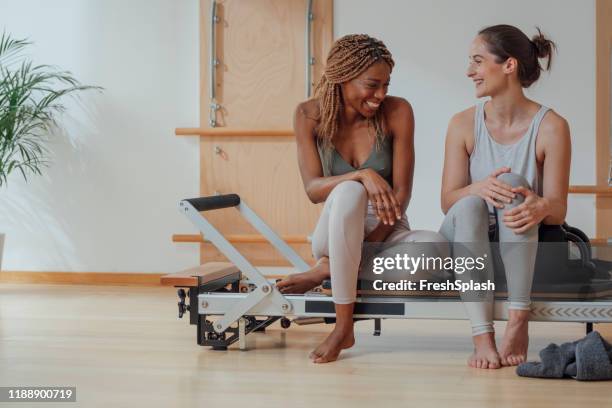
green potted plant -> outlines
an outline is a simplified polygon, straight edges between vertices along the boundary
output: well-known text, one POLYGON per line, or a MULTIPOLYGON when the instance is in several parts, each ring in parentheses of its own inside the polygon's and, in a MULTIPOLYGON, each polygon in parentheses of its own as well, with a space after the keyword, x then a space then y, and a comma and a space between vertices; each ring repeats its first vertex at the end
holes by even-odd
MULTIPOLYGON (((13 38, 4 31, 0 38, 0 188, 6 185, 9 174, 17 170, 26 181, 31 174, 42 174, 41 169, 47 165, 45 142, 52 129, 58 126, 58 115, 66 109, 61 100, 67 96, 76 96, 80 91, 101 88, 80 84, 70 73, 48 65, 35 65, 28 59, 23 56, 24 49, 32 43, 26 40, 13 38)), ((2 260, 5 234, 0 230, 0 269, 2 260)))

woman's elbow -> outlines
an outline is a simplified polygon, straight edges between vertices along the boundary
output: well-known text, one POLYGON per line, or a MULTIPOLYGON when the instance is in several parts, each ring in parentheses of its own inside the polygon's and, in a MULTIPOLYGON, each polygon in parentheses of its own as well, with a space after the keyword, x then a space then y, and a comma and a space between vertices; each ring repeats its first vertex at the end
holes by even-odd
POLYGON ((548 215, 544 218, 543 223, 551 225, 560 225, 564 223, 567 215, 567 200, 555 200, 550 204, 550 209, 548 215))
POLYGON ((440 206, 443 213, 444 214, 446 214, 447 213, 450 206, 448 204, 446 199, 445 198, 444 194, 442 194, 441 197, 440 202, 440 206))
POLYGON ((309 200, 314 204, 318 204, 323 201, 318 193, 312 188, 307 186, 305 189, 306 194, 309 200))

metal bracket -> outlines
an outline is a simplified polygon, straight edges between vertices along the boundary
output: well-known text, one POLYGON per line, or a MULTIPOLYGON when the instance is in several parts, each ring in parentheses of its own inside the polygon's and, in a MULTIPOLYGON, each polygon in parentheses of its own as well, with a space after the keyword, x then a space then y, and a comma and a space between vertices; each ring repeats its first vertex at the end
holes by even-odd
POLYGON ((220 20, 217 14, 217 4, 216 0, 212 0, 210 7, 210 28, 209 38, 210 42, 209 47, 209 81, 210 79, 209 88, 210 101, 209 120, 209 125, 212 127, 216 127, 216 113, 221 107, 216 100, 216 70, 220 62, 216 54, 216 25, 220 20))
POLYGON ((312 11, 313 5, 313 0, 308 0, 307 4, 306 17, 305 47, 305 64, 306 62, 305 71, 306 75, 305 82, 305 90, 306 98, 310 98, 311 94, 312 82, 312 67, 316 61, 312 55, 312 47, 311 43, 312 33, 312 24, 314 19, 314 15, 312 11))
POLYGON ((246 350, 246 319, 242 317, 238 320, 238 324, 239 348, 241 350, 246 350))
POLYGON ((269 297, 271 302, 277 306, 281 310, 283 314, 287 314, 291 313, 293 309, 291 303, 274 287, 268 284, 258 287, 247 295, 244 299, 238 302, 229 310, 223 315, 223 317, 215 322, 214 328, 217 333, 221 333, 227 329, 231 324, 240 319, 245 315, 248 315, 250 310, 255 306, 262 302, 264 298, 269 297))

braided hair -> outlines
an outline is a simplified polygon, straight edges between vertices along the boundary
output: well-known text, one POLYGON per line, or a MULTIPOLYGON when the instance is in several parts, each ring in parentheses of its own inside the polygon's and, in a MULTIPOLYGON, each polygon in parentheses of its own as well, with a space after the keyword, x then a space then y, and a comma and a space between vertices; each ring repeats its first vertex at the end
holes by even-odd
MULTIPOLYGON (((326 153, 332 150, 334 136, 338 135, 340 114, 344 104, 340 84, 354 79, 376 62, 385 61, 393 69, 394 61, 391 54, 382 41, 365 34, 350 34, 342 37, 334 42, 329 52, 324 72, 315 89, 314 96, 319 101, 319 124, 317 128, 318 141, 326 153)), ((368 119, 368 125, 372 124, 375 131, 377 148, 379 147, 384 137, 383 125, 384 121, 383 109, 384 105, 384 100, 373 117, 368 119)))

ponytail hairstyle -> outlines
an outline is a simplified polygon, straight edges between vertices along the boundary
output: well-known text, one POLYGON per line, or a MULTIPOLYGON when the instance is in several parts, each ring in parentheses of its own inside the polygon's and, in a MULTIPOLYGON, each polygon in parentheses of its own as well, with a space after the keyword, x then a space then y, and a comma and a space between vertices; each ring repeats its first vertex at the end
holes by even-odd
MULTIPOLYGON (((392 70, 394 62, 391 54, 382 41, 365 34, 350 34, 342 37, 334 42, 328 54, 324 72, 315 89, 314 96, 319 102, 319 124, 316 131, 318 139, 318 143, 326 153, 330 153, 333 146, 333 139, 337 135, 339 128, 340 112, 344 105, 341 90, 341 84, 354 79, 376 62, 385 61, 392 70)), ((369 119, 376 132, 376 146, 379 147, 384 137, 383 123, 384 119, 383 111, 384 101, 373 117, 369 119)))
POLYGON ((511 25, 494 25, 481 30, 478 34, 483 38, 487 45, 488 51, 497 57, 496 62, 501 63, 511 57, 515 58, 518 62, 518 78, 523 88, 527 88, 539 79, 542 68, 539 59, 546 59, 546 70, 550 70, 552 61, 553 52, 556 51, 556 44, 549 39, 541 32, 540 28, 536 27, 537 33, 531 40, 519 29, 511 25))

